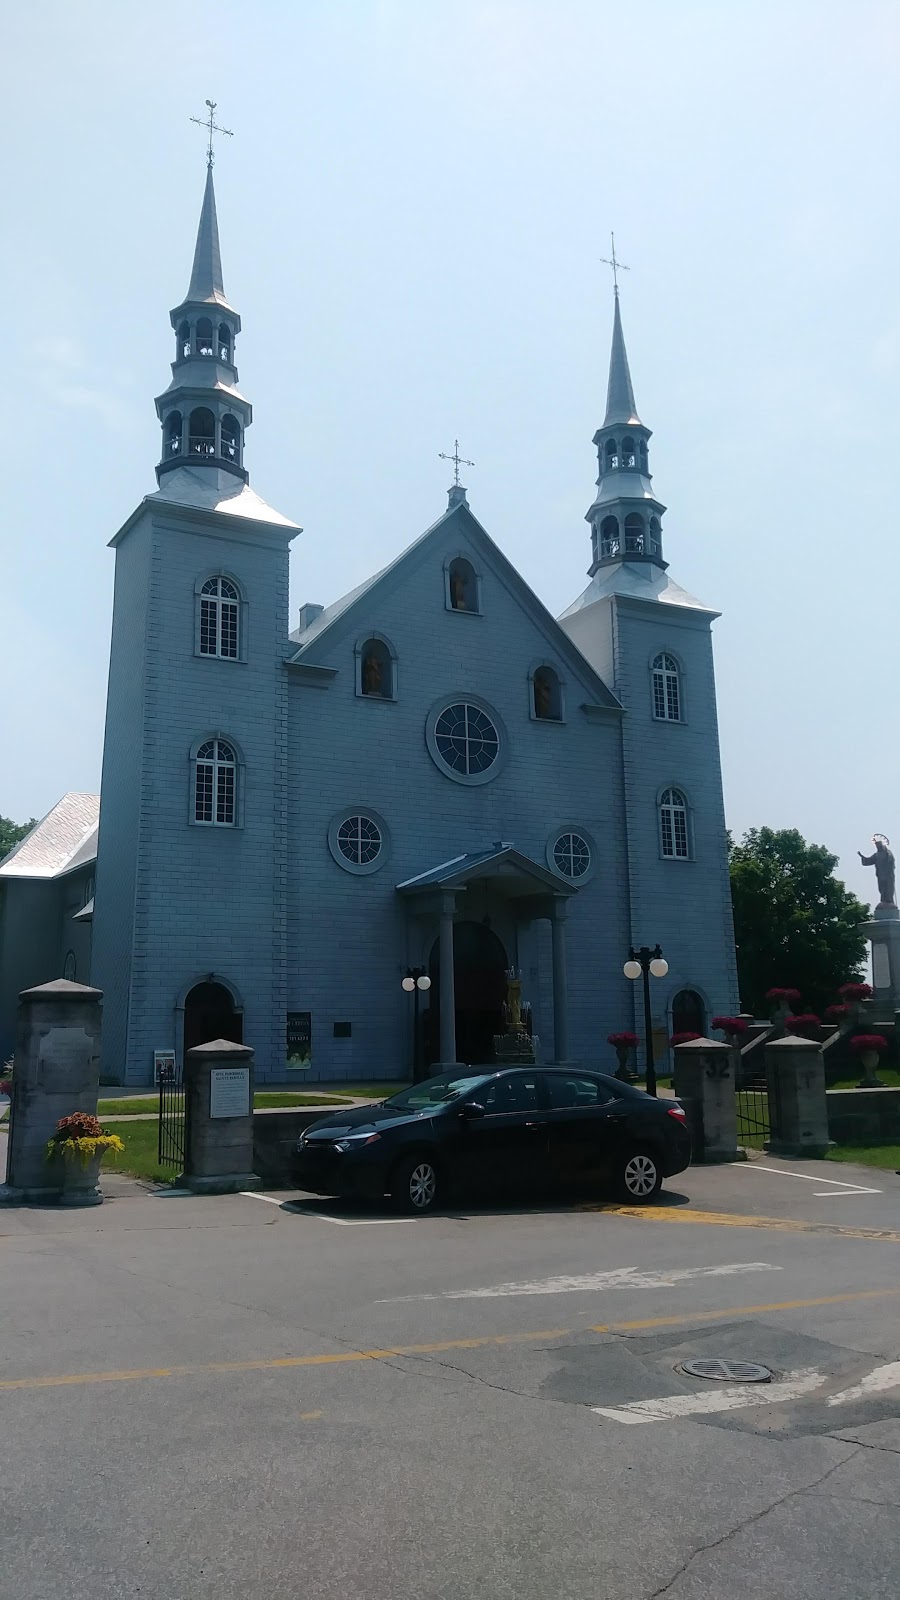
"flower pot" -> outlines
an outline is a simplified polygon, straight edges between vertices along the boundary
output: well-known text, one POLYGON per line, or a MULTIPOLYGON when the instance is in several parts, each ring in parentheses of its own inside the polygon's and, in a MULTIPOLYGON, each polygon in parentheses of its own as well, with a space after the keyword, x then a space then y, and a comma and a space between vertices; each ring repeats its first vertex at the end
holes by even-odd
POLYGON ((866 1051, 860 1055, 860 1060, 866 1075, 857 1083, 859 1088, 878 1088, 885 1087, 882 1081, 878 1079, 876 1074, 879 1061, 879 1051, 866 1051))
POLYGON ((60 1204, 71 1207, 85 1207, 102 1203, 103 1197, 98 1188, 98 1183, 104 1152, 99 1150, 84 1166, 80 1160, 54 1155, 48 1163, 53 1185, 58 1186, 60 1204))
POLYGON ((628 1082, 635 1082, 638 1074, 630 1068, 630 1061, 632 1054, 632 1046, 616 1047, 616 1053, 618 1061, 618 1066, 614 1076, 621 1081, 628 1082))

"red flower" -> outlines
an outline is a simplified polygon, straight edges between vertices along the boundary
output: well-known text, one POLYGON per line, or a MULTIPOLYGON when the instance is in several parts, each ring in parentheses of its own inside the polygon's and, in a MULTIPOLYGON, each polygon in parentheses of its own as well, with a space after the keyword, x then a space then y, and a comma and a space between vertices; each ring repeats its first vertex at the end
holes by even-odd
POLYGON ((12 1080, 4 1079, 0 1081, 0 1094, 11 1096, 12 1090, 12 1080))
POLYGON ((606 1041, 617 1049, 637 1048, 640 1042, 638 1037, 634 1032, 622 1031, 624 1032, 611 1033, 606 1041))
POLYGON ((86 1113, 78 1112, 63 1118, 58 1121, 54 1136, 57 1141, 82 1138, 96 1138, 101 1136, 103 1130, 97 1117, 86 1113))
POLYGON ((716 1030, 735 1035, 746 1033, 749 1025, 746 1019, 742 1017, 717 1016, 712 1019, 711 1026, 716 1030))
POLYGON ((788 1032, 794 1035, 804 1037, 818 1042, 818 1035, 821 1024, 820 1018, 811 1012, 806 1014, 790 1015, 785 1019, 785 1026, 788 1032))
POLYGON ((888 1049, 887 1040, 881 1034, 857 1034, 849 1041, 849 1049, 855 1054, 863 1054, 871 1052, 880 1052, 888 1049))
POLYGON ((873 987, 866 983, 853 982, 843 985, 838 991, 845 1002, 858 1002, 873 997, 874 992, 873 987))
POLYGON ((851 1009, 849 1004, 838 1004, 828 1007, 825 1011, 824 1015, 830 1022, 838 1023, 850 1015, 851 1009))
POLYGON ((791 1004, 796 1004, 801 998, 801 994, 799 990, 792 988, 786 988, 776 987, 767 991, 765 998, 770 1001, 777 1002, 783 1002, 791 1004))
POLYGON ((695 1032, 680 1032, 672 1035, 670 1039, 670 1046, 675 1047, 700 1039, 702 1035, 695 1032))

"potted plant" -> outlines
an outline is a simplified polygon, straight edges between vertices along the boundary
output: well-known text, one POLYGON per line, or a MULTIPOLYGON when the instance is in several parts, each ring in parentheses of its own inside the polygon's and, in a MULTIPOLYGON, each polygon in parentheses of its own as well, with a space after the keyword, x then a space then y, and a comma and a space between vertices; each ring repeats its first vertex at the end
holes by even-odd
POLYGON ((814 1042, 820 1042, 821 1019, 814 1013, 802 1013, 794 1015, 789 1015, 785 1018, 784 1025, 787 1032, 795 1036, 805 1038, 814 1042))
POLYGON ((859 1082, 858 1088, 880 1088, 885 1086, 876 1075, 880 1054, 888 1048, 886 1037, 879 1034, 856 1034, 850 1041, 849 1048, 853 1054, 859 1056, 865 1075, 859 1082))
POLYGON ((729 1043, 733 1045, 739 1044, 740 1037, 747 1033, 749 1025, 747 1019, 742 1016, 720 1016, 712 1018, 711 1026, 716 1030, 725 1033, 729 1043))
POLYGON ((80 1111, 59 1120, 55 1131, 47 1145, 47 1160, 58 1181, 63 1204, 85 1205, 99 1202, 97 1184, 102 1160, 111 1151, 122 1152, 125 1146, 119 1137, 104 1130, 96 1116, 80 1111))
POLYGON ((639 1038, 634 1032, 622 1031, 609 1034, 607 1042, 614 1047, 618 1060, 618 1065, 615 1076, 625 1082, 635 1081, 637 1075, 630 1065, 631 1058, 639 1044, 639 1038))
POLYGON ((771 1018, 773 1027, 780 1032, 784 1031, 786 1017, 801 1000, 800 990, 790 987, 775 987, 766 992, 766 998, 772 1007, 771 1018))

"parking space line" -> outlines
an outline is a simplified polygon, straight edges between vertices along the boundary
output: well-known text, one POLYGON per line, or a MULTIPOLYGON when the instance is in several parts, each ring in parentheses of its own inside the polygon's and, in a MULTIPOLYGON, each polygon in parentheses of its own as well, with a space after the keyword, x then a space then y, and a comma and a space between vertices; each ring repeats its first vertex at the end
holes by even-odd
POLYGON ((830 1197, 832 1188, 853 1193, 870 1194, 883 1193, 881 1189, 863 1186, 845 1181, 827 1179, 817 1175, 803 1174, 779 1168, 773 1168, 755 1163, 749 1163, 739 1169, 743 1171, 758 1171, 785 1177, 831 1185, 831 1190, 818 1191, 817 1197, 830 1197))
POLYGON ((347 1227, 392 1225, 417 1222, 416 1217, 344 1219, 320 1212, 300 1203, 283 1200, 257 1191, 238 1191, 242 1196, 266 1202, 294 1215, 300 1215, 339 1226, 347 1227))

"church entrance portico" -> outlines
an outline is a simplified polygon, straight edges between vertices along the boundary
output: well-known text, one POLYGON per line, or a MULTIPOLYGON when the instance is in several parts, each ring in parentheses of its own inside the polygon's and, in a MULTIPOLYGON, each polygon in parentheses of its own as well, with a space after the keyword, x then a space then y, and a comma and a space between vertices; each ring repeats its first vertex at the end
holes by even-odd
POLYGON ((243 1042, 243 1012, 231 987, 210 974, 207 978, 195 982, 179 1000, 178 1009, 182 1018, 182 1047, 179 1058, 183 1061, 188 1051, 198 1045, 222 1038, 239 1044, 243 1042))
POLYGON ((547 868, 523 855, 510 844, 498 843, 487 850, 464 855, 397 885, 414 922, 438 923, 438 937, 431 946, 429 968, 432 979, 432 1004, 426 1020, 426 1052, 429 1066, 480 1065, 493 1059, 493 1036, 502 1031, 508 969, 516 966, 517 928, 541 919, 551 922, 552 943, 553 1059, 562 1063, 568 1056, 568 1007, 565 920, 568 898, 576 891, 547 868), (441 1000, 450 994, 455 998, 452 1007, 441 1000), (508 936, 501 939, 497 927, 508 936))

